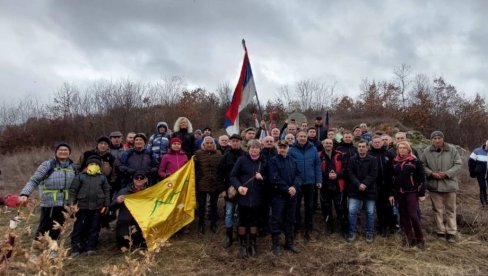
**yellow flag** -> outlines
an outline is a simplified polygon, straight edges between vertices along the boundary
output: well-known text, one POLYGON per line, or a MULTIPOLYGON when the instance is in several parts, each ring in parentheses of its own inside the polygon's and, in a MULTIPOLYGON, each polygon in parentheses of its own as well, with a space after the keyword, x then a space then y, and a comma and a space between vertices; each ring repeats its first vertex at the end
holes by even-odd
POLYGON ((137 222, 142 231, 147 243, 148 247, 156 247, 156 240, 165 241, 180 229, 194 220, 196 202, 195 195, 195 183, 194 162, 193 157, 188 163, 170 176, 151 187, 125 197, 125 204, 137 222))

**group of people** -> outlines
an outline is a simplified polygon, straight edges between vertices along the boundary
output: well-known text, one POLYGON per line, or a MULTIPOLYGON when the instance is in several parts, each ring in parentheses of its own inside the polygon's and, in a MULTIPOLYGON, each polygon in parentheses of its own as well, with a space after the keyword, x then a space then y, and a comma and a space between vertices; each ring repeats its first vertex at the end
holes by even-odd
MULTIPOLYGON (((62 212, 65 205, 76 204, 79 208, 71 238, 72 256, 85 252, 95 254, 100 228, 117 218, 115 233, 119 247, 127 247, 130 225, 138 229, 132 238, 132 246, 144 246, 144 239, 136 222, 124 204, 125 195, 138 192, 154 184, 175 172, 193 157, 195 164, 197 211, 197 224, 199 233, 204 236, 207 231, 206 220, 210 220, 210 232, 218 232, 218 201, 222 196, 225 201, 224 225, 226 229, 225 248, 231 247, 236 233, 239 241, 239 256, 244 257, 257 255, 257 236, 271 234, 273 254, 280 256, 282 252, 281 238, 284 233, 284 249, 294 253, 301 252, 294 242, 301 234, 306 242, 313 239, 314 213, 320 207, 327 233, 334 233, 338 226, 348 243, 357 240, 359 228, 364 228, 366 243, 373 243, 376 232, 386 235, 396 232, 401 226, 406 246, 426 247, 422 229, 419 203, 425 200, 425 194, 428 189, 434 212, 438 238, 455 243, 457 230, 456 221, 456 192, 459 186, 456 177, 463 163, 455 147, 445 142, 442 131, 433 131, 430 137, 432 144, 419 155, 406 139, 406 132, 397 132, 393 139, 385 133, 369 134, 367 125, 363 123, 351 131, 341 128, 328 128, 322 124, 322 117, 317 117, 313 126, 286 121, 282 129, 272 127, 267 130, 265 122, 245 129, 240 134, 213 136, 210 127, 194 132, 189 118, 179 117, 171 131, 165 122, 157 123, 155 134, 148 139, 143 133, 129 133, 123 145, 121 131, 114 131, 107 137, 98 137, 95 149, 85 152, 76 163, 70 160, 71 147, 64 142, 55 147, 55 157, 42 163, 21 192, 21 201, 25 202, 36 187, 40 186, 41 216, 36 238, 46 232, 55 240, 60 232, 52 229, 53 221, 64 223, 62 212), (358 226, 357 219, 363 209, 367 215, 362 227, 358 226)), ((486 201, 486 146, 484 154, 474 152, 469 162, 474 164, 473 175, 484 173, 484 191, 482 203, 486 201), (479 168, 478 162, 484 162, 484 168, 479 168)))

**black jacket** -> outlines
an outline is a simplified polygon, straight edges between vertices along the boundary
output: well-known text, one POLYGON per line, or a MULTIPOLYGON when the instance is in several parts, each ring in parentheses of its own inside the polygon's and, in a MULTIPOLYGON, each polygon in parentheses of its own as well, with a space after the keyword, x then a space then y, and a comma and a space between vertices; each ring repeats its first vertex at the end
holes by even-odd
POLYGON ((393 158, 390 154, 384 147, 380 149, 371 148, 369 154, 376 158, 377 162, 378 172, 376 180, 378 194, 387 196, 392 195, 391 189, 393 180, 393 158))
POLYGON ((363 159, 358 154, 349 160, 348 169, 348 176, 350 180, 349 190, 349 197, 362 200, 372 200, 376 199, 376 189, 377 167, 377 163, 376 158, 370 155, 366 155, 363 159), (367 187, 365 191, 359 191, 360 184, 365 184, 367 187))
POLYGON ((419 197, 424 196, 426 187, 425 182, 426 180, 424 167, 421 161, 415 158, 409 158, 406 160, 401 161, 397 160, 393 161, 394 167, 394 174, 393 191, 403 193, 407 193, 416 192, 419 197))
POLYGON ((231 184, 237 189, 244 184, 248 189, 247 194, 244 196, 238 194, 237 199, 238 204, 243 206, 254 207, 261 205, 264 181, 258 180, 255 179, 256 172, 260 172, 264 178, 267 172, 266 163, 261 156, 256 160, 252 160, 250 156, 247 154, 238 158, 236 163, 231 172, 230 177, 231 184))
POLYGON ((74 178, 69 191, 69 203, 77 204, 80 209, 96 210, 110 205, 110 187, 108 183, 107 179, 103 174, 89 175, 85 173, 81 173, 74 178))
POLYGON ((238 150, 232 149, 228 150, 223 156, 220 161, 217 172, 217 181, 223 184, 224 188, 227 190, 230 185, 231 185, 230 180, 230 174, 233 168, 239 157, 246 155, 245 151, 239 148, 238 150))
POLYGON ((342 160, 345 166, 347 166, 350 159, 358 154, 357 148, 352 144, 354 143, 346 143, 342 142, 337 146, 336 151, 337 151, 341 152, 343 157, 343 160, 342 160))
POLYGON ((288 192, 289 187, 295 187, 295 190, 298 191, 300 187, 302 181, 298 170, 296 161, 292 157, 288 156, 284 157, 281 155, 277 155, 270 160, 269 165, 269 180, 274 190, 275 194, 280 195, 289 195, 288 192))

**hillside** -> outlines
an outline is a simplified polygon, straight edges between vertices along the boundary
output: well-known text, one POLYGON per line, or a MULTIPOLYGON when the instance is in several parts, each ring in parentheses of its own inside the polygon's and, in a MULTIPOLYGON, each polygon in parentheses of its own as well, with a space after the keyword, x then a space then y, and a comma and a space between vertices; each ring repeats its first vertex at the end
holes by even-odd
MULTIPOLYGON (((117 250, 114 245, 114 232, 102 230, 98 256, 81 256, 74 259, 60 257, 53 262, 60 270, 52 269, 51 274, 57 271, 62 275, 99 275, 103 274, 120 275, 141 274, 144 270, 147 275, 214 275, 218 274, 235 275, 318 275, 329 274, 354 275, 488 275, 488 269, 485 264, 488 257, 488 211, 479 206, 476 182, 466 177, 466 170, 461 176, 461 189, 458 195, 458 222, 460 235, 458 243, 453 245, 437 240, 432 233, 433 229, 433 217, 429 198, 421 205, 424 228, 427 233, 427 250, 423 250, 401 247, 401 236, 397 234, 386 238, 378 235, 373 245, 367 245, 363 237, 353 244, 349 244, 338 234, 326 235, 320 214, 315 215, 316 229, 313 235, 316 241, 306 244, 301 239, 297 241, 302 253, 296 255, 286 252, 280 259, 271 254, 271 242, 269 236, 258 240, 259 257, 243 260, 239 259, 236 244, 229 251, 222 247, 225 230, 220 220, 219 230, 217 234, 198 235, 195 223, 189 226, 189 233, 176 235, 156 253, 146 255, 123 253, 117 250)), ((4 194, 18 192, 37 165, 51 153, 46 150, 6 156, 2 160, 1 164, 3 172, 0 192, 4 194)), ((19 273, 32 274, 41 268, 47 269, 51 267, 49 261, 38 267, 29 264, 21 249, 29 249, 31 242, 31 231, 37 227, 38 214, 35 208, 31 217, 26 221, 29 209, 21 209, 24 218, 17 232, 20 239, 20 247, 16 247, 16 254, 7 271, 2 267, 4 274, 15 275, 19 273)), ((16 210, 2 208, 0 231, 5 234, 9 219, 16 215, 16 210)), ((70 229, 64 234, 65 246, 68 246, 70 229)))

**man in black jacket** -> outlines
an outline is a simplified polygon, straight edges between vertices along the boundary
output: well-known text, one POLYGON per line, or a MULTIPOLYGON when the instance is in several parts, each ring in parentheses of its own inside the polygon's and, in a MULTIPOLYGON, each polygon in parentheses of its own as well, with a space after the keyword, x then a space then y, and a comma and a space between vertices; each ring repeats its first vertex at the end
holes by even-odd
POLYGON ((271 228, 273 247, 273 253, 277 256, 281 256, 280 237, 282 226, 284 227, 285 237, 285 249, 289 250, 294 253, 300 253, 293 243, 293 228, 295 221, 295 217, 297 200, 296 193, 299 188, 301 179, 299 173, 295 160, 288 155, 289 146, 285 139, 278 142, 278 155, 271 159, 269 165, 269 171, 270 179, 273 189, 272 207, 271 228))
POLYGON ((366 140, 360 140, 358 143, 358 155, 353 157, 349 162, 348 167, 348 177, 350 181, 349 190, 349 235, 347 239, 348 242, 352 242, 355 240, 357 231, 356 226, 358 213, 362 204, 365 204, 367 215, 366 236, 366 240, 369 244, 373 242, 374 228, 374 219, 376 192, 377 164, 376 158, 368 154, 368 148, 366 140))
POLYGON ((226 237, 224 247, 228 248, 232 245, 233 241, 233 230, 235 222, 234 217, 237 205, 235 201, 236 198, 230 199, 227 193, 230 186, 231 186, 230 179, 230 173, 236 162, 238 158, 245 155, 247 153, 241 149, 241 143, 242 139, 240 135, 234 133, 230 138, 230 149, 226 151, 219 164, 217 172, 217 176, 218 182, 223 183, 226 195, 225 196, 225 217, 226 237))
POLYGON ((392 191, 393 175, 393 158, 384 145, 381 136, 375 135, 372 140, 370 154, 376 158, 378 167, 378 175, 376 181, 377 192, 376 209, 380 234, 387 235, 390 231, 393 232, 396 228, 396 219, 393 215, 393 206, 389 199, 393 195, 392 191))

